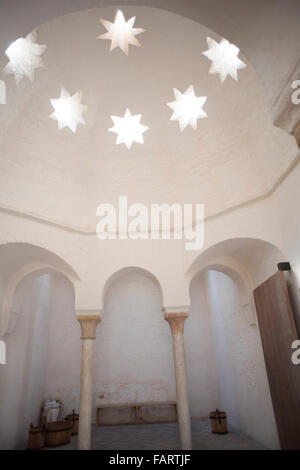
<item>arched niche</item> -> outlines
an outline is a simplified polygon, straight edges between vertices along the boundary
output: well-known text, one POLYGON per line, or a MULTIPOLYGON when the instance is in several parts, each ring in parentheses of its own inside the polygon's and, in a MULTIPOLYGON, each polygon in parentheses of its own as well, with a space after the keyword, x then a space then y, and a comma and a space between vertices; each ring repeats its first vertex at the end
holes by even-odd
MULTIPOLYGON (((214 396, 219 406, 227 409, 229 423, 270 448, 278 448, 278 439, 263 355, 252 292, 255 287, 277 271, 277 263, 286 259, 280 249, 265 240, 250 238, 235 238, 222 241, 204 250, 191 265, 187 271, 186 276, 190 283, 191 311, 190 317, 191 323, 187 328, 186 334, 191 337, 191 343, 196 344, 193 335, 197 336, 202 349, 198 361, 205 357, 213 363, 205 375, 205 368, 196 366, 192 358, 198 351, 187 342, 187 360, 191 365, 191 380, 199 386, 207 383, 207 388, 211 387, 209 398, 214 396), (202 339, 201 332, 206 328, 208 333, 202 339), (260 418, 262 412, 266 418, 263 424, 260 418), (216 373, 211 376, 211 369, 216 373), (250 409, 255 410, 250 414, 250 409)), ((195 398, 193 406, 197 409, 195 398)), ((206 396, 201 389, 201 396, 206 396)))
POLYGON ((190 324, 186 325, 186 337, 187 365, 190 375, 191 404, 194 412, 203 412, 206 408, 226 410, 229 430, 237 430, 250 436, 255 440, 269 448, 275 449, 279 448, 277 432, 259 331, 257 327, 254 307, 252 303, 246 305, 242 305, 241 286, 241 281, 237 274, 221 266, 211 265, 205 270, 199 271, 193 278, 191 282, 191 293, 190 324), (260 420, 263 414, 265 421, 260 420))
MULTIPOLYGON (((98 329, 95 344, 95 373, 94 400, 98 404, 164 401, 173 400, 175 396, 175 389, 172 350, 172 340, 168 325, 162 312, 162 294, 159 282, 153 274, 142 268, 130 266, 122 269, 110 276, 104 288, 103 311, 101 325, 98 329)), ((142 410, 143 417, 147 420, 156 420, 173 419, 173 410, 165 407, 161 410, 157 409, 142 410)), ((119 412, 112 410, 103 413, 102 418, 106 423, 121 422, 128 422, 127 410, 119 412)))
POLYGON ((20 279, 13 292, 9 326, 4 338, 7 349, 7 363, 0 371, 0 393, 3 398, 0 407, 0 445, 10 449, 25 449, 30 423, 38 426, 41 416, 41 408, 45 399, 60 397, 64 404, 64 412, 69 412, 74 408, 78 409, 79 403, 80 347, 78 325, 74 313, 74 287, 68 277, 55 269, 44 268, 31 271, 20 279))

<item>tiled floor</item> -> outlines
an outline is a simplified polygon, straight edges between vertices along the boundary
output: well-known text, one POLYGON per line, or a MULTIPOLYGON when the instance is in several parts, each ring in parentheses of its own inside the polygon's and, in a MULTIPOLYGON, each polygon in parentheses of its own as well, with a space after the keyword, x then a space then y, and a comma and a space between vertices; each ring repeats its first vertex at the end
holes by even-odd
MULTIPOLYGON (((177 423, 169 423, 167 424, 156 424, 102 427, 94 427, 92 435, 92 449, 101 450, 179 450, 179 444, 178 427, 177 423)), ((211 433, 209 420, 192 420, 193 449, 208 450, 264 450, 263 446, 244 435, 237 433, 229 433, 225 435, 217 435, 211 433)), ((63 450, 75 450, 77 447, 77 436, 74 436, 70 444, 57 448, 63 450)))

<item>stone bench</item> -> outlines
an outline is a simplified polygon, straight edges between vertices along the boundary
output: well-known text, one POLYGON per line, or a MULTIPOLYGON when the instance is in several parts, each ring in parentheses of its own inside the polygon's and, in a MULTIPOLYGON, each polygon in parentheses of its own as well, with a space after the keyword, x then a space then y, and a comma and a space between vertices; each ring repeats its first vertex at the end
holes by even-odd
POLYGON ((98 405, 96 408, 96 425, 100 427, 100 420, 99 418, 101 409, 118 408, 135 408, 135 423, 133 423, 137 425, 140 424, 140 420, 139 413, 141 407, 162 406, 167 406, 169 405, 174 406, 175 412, 175 421, 177 421, 177 402, 173 401, 166 401, 162 402, 146 402, 132 403, 110 404, 98 405))

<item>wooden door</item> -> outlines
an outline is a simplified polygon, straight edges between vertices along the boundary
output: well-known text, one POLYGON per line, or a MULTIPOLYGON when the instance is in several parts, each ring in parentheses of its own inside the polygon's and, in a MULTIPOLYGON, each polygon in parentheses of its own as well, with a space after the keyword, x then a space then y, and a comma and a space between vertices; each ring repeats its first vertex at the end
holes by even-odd
POLYGON ((298 338, 290 299, 286 282, 283 271, 279 271, 253 291, 265 360, 275 417, 277 425, 281 448, 285 450, 292 449, 300 450, 300 365, 294 365, 291 360, 292 352, 291 346, 293 341, 298 338))

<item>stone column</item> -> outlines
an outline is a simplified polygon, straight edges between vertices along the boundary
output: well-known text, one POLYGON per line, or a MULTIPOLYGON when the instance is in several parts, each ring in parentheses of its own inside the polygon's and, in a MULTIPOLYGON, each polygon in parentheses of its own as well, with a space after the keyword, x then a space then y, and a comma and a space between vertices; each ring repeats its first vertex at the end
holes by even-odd
POLYGON ((89 450, 91 445, 92 404, 93 393, 94 357, 94 341, 96 337, 96 328, 101 319, 100 315, 79 315, 77 318, 81 327, 82 337, 81 335, 82 343, 81 374, 80 383, 80 399, 79 422, 78 445, 78 450, 89 450))
POLYGON ((190 418, 189 403, 187 387, 187 381, 186 366, 184 344, 184 325, 185 321, 188 316, 188 313, 169 313, 165 312, 165 320, 167 320, 171 328, 173 344, 174 363, 176 383, 177 407, 180 437, 181 445, 181 449, 186 450, 192 449, 191 424, 190 418))

